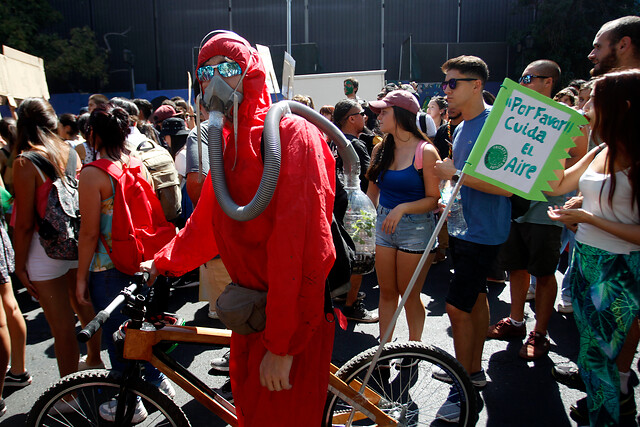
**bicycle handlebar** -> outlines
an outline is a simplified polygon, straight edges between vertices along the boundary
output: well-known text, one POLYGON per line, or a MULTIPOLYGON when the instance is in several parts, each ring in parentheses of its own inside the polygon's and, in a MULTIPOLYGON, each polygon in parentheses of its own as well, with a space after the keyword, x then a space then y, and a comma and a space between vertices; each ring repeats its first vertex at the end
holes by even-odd
POLYGON ((125 302, 127 296, 132 294, 138 290, 138 288, 149 280, 149 272, 143 272, 141 273, 136 273, 130 285, 123 289, 113 301, 104 309, 99 312, 77 335, 78 341, 85 343, 98 331, 110 316, 112 312, 125 302))

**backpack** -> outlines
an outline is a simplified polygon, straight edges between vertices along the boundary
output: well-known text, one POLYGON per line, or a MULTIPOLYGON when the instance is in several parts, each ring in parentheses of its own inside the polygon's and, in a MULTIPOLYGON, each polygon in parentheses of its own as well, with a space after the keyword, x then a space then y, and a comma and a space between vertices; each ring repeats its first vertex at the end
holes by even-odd
POLYGON ((147 182, 142 173, 142 165, 141 160, 130 156, 130 165, 124 165, 122 170, 111 161, 104 159, 97 160, 85 166, 92 166, 100 168, 111 176, 118 183, 115 187, 111 237, 112 245, 108 246, 103 234, 100 237, 116 269, 128 275, 132 275, 139 271, 139 264, 146 260, 152 259, 155 254, 176 235, 175 226, 166 220, 160 203, 151 185, 147 182))
POLYGON ((137 146, 133 155, 140 158, 152 177, 157 196, 161 204, 165 217, 167 221, 173 221, 177 220, 182 210, 181 199, 182 196, 178 174, 174 161, 170 153, 162 147, 148 139, 137 146))
POLYGON ((423 175, 423 152, 425 145, 429 144, 429 142, 427 141, 423 141, 417 145, 414 157, 414 166, 418 173, 422 178, 423 175))
POLYGON ((43 156, 33 152, 26 152, 21 155, 28 159, 48 177, 52 180, 52 186, 47 198, 46 212, 42 218, 36 217, 40 242, 48 256, 53 259, 66 260, 78 260, 78 239, 80 224, 80 217, 78 193, 78 182, 76 175, 77 156, 75 150, 70 149, 64 177, 57 176, 54 166, 43 156))

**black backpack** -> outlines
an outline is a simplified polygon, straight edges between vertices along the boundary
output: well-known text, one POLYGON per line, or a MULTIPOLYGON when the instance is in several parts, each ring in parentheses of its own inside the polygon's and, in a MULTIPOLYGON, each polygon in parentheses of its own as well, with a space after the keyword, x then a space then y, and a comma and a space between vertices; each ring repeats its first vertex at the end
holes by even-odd
POLYGON ((80 224, 80 217, 78 193, 78 182, 76 175, 77 156, 75 150, 70 148, 64 177, 58 176, 53 165, 44 156, 31 151, 23 153, 22 156, 28 159, 48 177, 52 180, 52 187, 49 193, 45 213, 43 218, 36 217, 40 241, 47 255, 52 259, 69 260, 78 260, 78 239, 80 224))

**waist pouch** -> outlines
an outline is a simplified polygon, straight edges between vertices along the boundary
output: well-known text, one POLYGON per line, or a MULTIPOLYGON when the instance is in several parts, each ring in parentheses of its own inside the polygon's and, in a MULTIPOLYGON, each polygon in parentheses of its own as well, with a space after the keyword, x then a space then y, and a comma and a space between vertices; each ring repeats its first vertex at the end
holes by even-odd
POLYGON ((225 325, 228 328, 234 332, 244 335, 255 333, 264 330, 266 325, 266 312, 267 292, 250 289, 234 283, 229 283, 219 297, 216 303, 216 311, 220 319, 225 325))

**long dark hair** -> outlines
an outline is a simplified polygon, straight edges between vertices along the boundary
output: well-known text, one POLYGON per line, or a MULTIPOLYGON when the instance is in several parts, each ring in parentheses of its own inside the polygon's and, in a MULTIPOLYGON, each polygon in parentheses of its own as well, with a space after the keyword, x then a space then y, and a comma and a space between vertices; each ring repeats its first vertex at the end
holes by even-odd
POLYGON ((16 144, 17 136, 17 132, 16 121, 12 118, 2 118, 0 121, 0 135, 6 143, 8 147, 9 151, 11 151, 15 148, 16 144))
POLYGON ((608 149, 608 160, 606 166, 606 172, 610 175, 611 183, 611 190, 608 197, 608 201, 611 207, 616 185, 616 176, 614 169, 616 159, 624 157, 629 159, 630 164, 628 177, 631 185, 632 193, 632 208, 635 203, 640 213, 640 132, 636 121, 640 114, 640 70, 626 70, 603 75, 595 81, 593 102, 595 110, 595 118, 592 124, 593 133, 607 143, 608 149))
POLYGON ((62 158, 65 152, 62 148, 66 144, 58 137, 57 132, 58 120, 55 112, 51 105, 44 98, 26 98, 20 105, 17 110, 18 119, 17 124, 17 154, 33 149, 38 150, 43 153, 55 168, 59 176, 63 175, 64 166, 66 159, 62 158))
MULTIPOLYGON (((376 183, 378 179, 390 167, 394 160, 395 142, 393 135, 386 134, 376 155, 372 160, 366 174, 368 180, 376 183)), ((400 107, 392 106, 396 123, 401 129, 409 132, 417 138, 421 140, 430 141, 428 137, 419 130, 416 123, 416 115, 400 107)))
POLYGON ((95 145, 95 137, 99 135, 101 142, 101 148, 105 148, 107 156, 113 159, 118 159, 124 150, 126 138, 130 131, 129 126, 129 115, 125 110, 110 103, 98 106, 93 110, 89 119, 89 125, 91 145, 98 149, 95 145))

